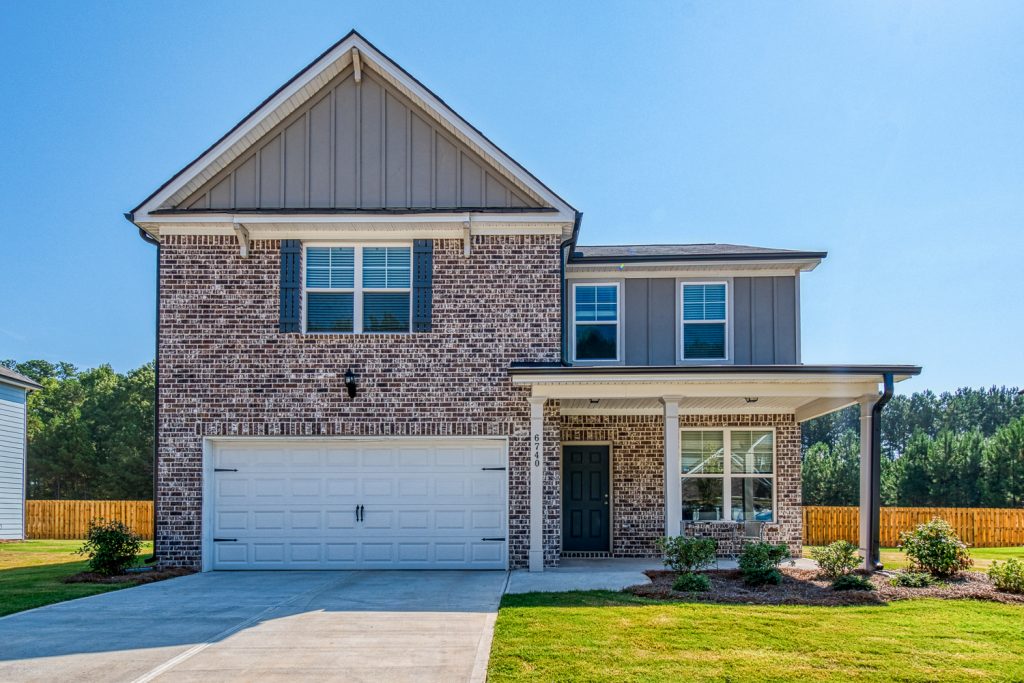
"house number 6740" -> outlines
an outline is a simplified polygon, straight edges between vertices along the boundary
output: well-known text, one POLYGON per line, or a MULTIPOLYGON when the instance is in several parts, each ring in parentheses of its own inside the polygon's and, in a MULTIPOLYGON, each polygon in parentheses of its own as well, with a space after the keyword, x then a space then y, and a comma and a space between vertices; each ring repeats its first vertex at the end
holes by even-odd
POLYGON ((540 454, 541 452, 541 436, 539 433, 533 435, 533 441, 532 446, 534 465, 536 468, 541 466, 540 454))

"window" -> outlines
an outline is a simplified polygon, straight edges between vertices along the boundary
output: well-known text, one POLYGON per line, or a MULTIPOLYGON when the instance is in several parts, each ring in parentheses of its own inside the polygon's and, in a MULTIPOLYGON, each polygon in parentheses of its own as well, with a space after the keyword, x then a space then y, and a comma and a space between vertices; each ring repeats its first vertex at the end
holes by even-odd
POLYGON ((727 288, 725 283, 682 283, 682 360, 723 360, 727 358, 727 288))
POLYGON ((774 432, 770 430, 731 430, 681 430, 681 466, 682 520, 687 521, 711 520, 754 521, 774 521, 774 432))
POLYGON ((411 272, 411 248, 407 246, 357 246, 306 247, 305 270, 306 332, 362 333, 410 332, 411 272))
POLYGON ((619 288, 617 284, 574 284, 574 301, 575 359, 586 361, 616 361, 618 357, 618 331, 619 323, 618 296, 619 288))

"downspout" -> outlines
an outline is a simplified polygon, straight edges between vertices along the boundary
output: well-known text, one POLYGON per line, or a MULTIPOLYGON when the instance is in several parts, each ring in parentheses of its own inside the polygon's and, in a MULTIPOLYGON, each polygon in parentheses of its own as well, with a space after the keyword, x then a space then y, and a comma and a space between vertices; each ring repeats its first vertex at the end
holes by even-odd
POLYGON ((560 248, 560 311, 561 315, 560 326, 560 365, 565 366, 571 365, 567 359, 567 302, 566 265, 568 257, 566 250, 575 248, 582 219, 582 212, 576 211, 572 232, 569 238, 561 243, 560 248))
POLYGON ((871 419, 870 467, 872 471, 869 514, 870 518, 870 564, 877 570, 884 569, 880 559, 880 515, 881 499, 880 492, 881 470, 881 442, 882 438, 881 421, 881 416, 883 408, 892 398, 894 392, 893 373, 883 373, 883 392, 872 408, 871 419))
MULTIPOLYGON (((154 372, 155 376, 154 417, 153 475, 153 555, 144 561, 149 564, 155 563, 158 559, 157 537, 158 501, 158 464, 159 442, 159 393, 160 381, 159 366, 160 330, 160 242, 140 227, 138 231, 141 238, 148 243, 156 246, 156 278, 155 297, 156 303, 154 372)), ((127 212, 124 217, 134 224, 133 215, 127 212)))

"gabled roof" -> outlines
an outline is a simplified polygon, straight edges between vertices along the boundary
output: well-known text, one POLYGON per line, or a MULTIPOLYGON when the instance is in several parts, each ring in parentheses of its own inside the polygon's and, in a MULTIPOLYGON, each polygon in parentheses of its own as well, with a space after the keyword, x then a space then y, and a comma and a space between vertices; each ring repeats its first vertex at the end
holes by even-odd
POLYGON ((373 75, 425 112, 454 139, 471 150, 534 205, 553 214, 552 219, 572 221, 576 210, 458 114, 441 99, 358 33, 354 29, 276 91, 220 139, 165 183, 131 212, 131 219, 137 223, 151 220, 151 216, 162 215, 165 220, 186 200, 262 140, 265 135, 314 97, 346 69, 372 71, 373 75))
POLYGON ((813 252, 768 248, 754 246, 711 243, 695 244, 637 245, 576 246, 570 257, 570 262, 581 263, 657 262, 676 261, 789 260, 819 260, 827 257, 827 252, 813 252))
POLYGON ((42 389, 41 385, 30 378, 0 365, 0 384, 6 384, 27 390, 31 390, 42 389))

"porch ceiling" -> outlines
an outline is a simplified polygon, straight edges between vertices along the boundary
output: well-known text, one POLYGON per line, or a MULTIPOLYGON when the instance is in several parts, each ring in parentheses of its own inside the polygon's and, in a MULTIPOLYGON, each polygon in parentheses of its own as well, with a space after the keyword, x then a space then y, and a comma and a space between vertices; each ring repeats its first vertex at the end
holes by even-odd
POLYGON ((794 414, 797 421, 805 421, 862 401, 874 401, 879 394, 878 386, 885 375, 894 374, 897 381, 918 374, 921 368, 913 366, 723 366, 660 368, 619 367, 614 368, 578 367, 516 367, 511 371, 514 384, 530 386, 533 398, 558 399, 563 414, 660 414, 665 410, 663 400, 678 404, 680 414, 743 414, 776 413, 794 414))

